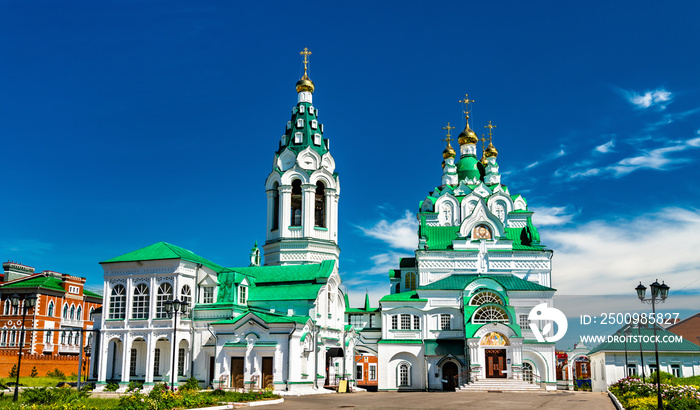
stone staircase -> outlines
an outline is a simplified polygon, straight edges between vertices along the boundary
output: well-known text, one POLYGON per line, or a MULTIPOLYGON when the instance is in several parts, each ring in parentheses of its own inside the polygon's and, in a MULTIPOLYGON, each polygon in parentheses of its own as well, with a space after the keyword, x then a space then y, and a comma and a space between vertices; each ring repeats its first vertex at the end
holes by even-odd
POLYGON ((535 384, 516 379, 479 379, 479 380, 468 385, 462 385, 457 391, 465 392, 476 391, 540 391, 542 390, 539 384, 535 384))

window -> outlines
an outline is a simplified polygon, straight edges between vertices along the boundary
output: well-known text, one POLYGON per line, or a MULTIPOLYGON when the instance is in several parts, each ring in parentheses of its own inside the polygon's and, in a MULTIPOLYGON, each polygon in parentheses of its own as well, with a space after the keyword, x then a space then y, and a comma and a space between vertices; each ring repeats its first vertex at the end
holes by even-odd
POLYGON ((321 135, 318 133, 314 133, 313 136, 314 145, 319 146, 321 145, 321 140, 322 142, 321 135))
POLYGON ((72 345, 73 343, 73 334, 72 332, 68 332, 68 339, 67 343, 68 345, 72 345))
POLYGON ((64 331, 62 331, 60 335, 60 343, 62 344, 66 344, 66 332, 64 331))
POLYGON ((6 344, 7 340, 7 333, 5 330, 2 330, 1 334, 0 332, 0 345, 4 346, 6 344))
POLYGON ((655 373, 657 370, 657 365, 655 364, 649 364, 649 373, 655 373))
POLYGON ((203 298, 202 303, 207 304, 214 303, 214 287, 208 286, 207 287, 203 287, 203 298))
POLYGON ((318 124, 317 120, 311 120, 310 122, 311 128, 315 130, 316 128, 317 130, 318 124))
POLYGON ((14 330, 10 332, 10 346, 14 346, 16 341, 16 333, 14 330))
POLYGON ((50 331, 46 331, 45 334, 45 344, 52 344, 52 332, 50 331))
POLYGON ((637 366, 633 364, 628 364, 627 367, 627 376, 629 377, 638 375, 637 374, 637 366))
POLYGON ((416 274, 413 272, 407 272, 405 276, 405 288, 407 291, 410 290, 415 290, 416 288, 416 274))
POLYGON ((94 307, 91 307, 89 313, 89 321, 94 321, 93 312, 94 314, 94 307))
POLYGON ((401 328, 402 330, 407 329, 411 329, 411 315, 406 314, 402 314, 401 317, 401 328))
POLYGON ((190 286, 186 285, 184 285, 181 290, 181 296, 180 300, 187 303, 188 308, 187 312, 182 316, 187 317, 188 317, 190 313, 191 301, 192 299, 191 290, 190 286))
POLYGON ((519 323, 520 327, 525 329, 529 329, 529 322, 528 315, 519 315, 519 323))
POLYGON ((10 311, 11 301, 8 299, 7 299, 4 304, 3 313, 4 315, 8 315, 10 311))
POLYGON ((398 369, 398 378, 397 376, 398 386, 396 387, 410 386, 410 365, 406 362, 399 364, 398 369))
POLYGON ((372 381, 376 381, 377 379, 377 365, 375 364, 369 364, 369 380, 372 381))
POLYGON ((325 188, 323 182, 319 181, 316 183, 315 200, 315 226, 320 227, 326 227, 326 223, 325 188))
POLYGON ((23 304, 23 300, 18 306, 12 306, 12 314, 14 315, 18 315, 19 313, 19 309, 22 304, 23 304))
POLYGON ((356 364, 356 380, 361 381, 359 380, 363 380, 363 365, 361 364, 356 364))
POLYGON ((391 329, 398 329, 398 315, 392 315, 391 318, 391 329))
POLYGON ((472 297, 469 304, 473 306, 480 306, 486 304, 497 304, 504 305, 504 303, 500 296, 494 292, 488 291, 484 291, 478 293, 472 297))
POLYGON ((314 108, 313 106, 309 106, 308 109, 309 114, 313 115, 314 113, 314 108))
POLYGON ((109 303, 109 319, 125 319, 125 306, 126 308, 125 290, 124 286, 120 285, 116 285, 112 290, 109 303))
POLYGON ((303 128, 304 126, 304 119, 300 119, 302 118, 298 119, 297 119, 296 123, 296 127, 299 128, 303 128))
POLYGON ((420 329, 420 320, 419 316, 413 316, 413 328, 417 330, 418 329, 420 329))
POLYGON ((350 324, 356 328, 360 328, 364 327, 363 315, 361 314, 350 314, 349 316, 349 320, 350 324))
POLYGON ((301 226, 302 222, 302 195, 301 182, 299 179, 295 179, 292 183, 291 204, 291 226, 301 226))
POLYGON ((71 306, 70 311, 70 319, 73 320, 75 319, 75 306, 71 306))
POLYGON ((247 303, 247 287, 242 285, 240 285, 239 288, 239 296, 238 294, 239 300, 239 304, 243 304, 243 305, 247 303))
POLYGON ((168 314, 165 310, 164 302, 172 300, 173 289, 171 283, 162 283, 158 289, 156 301, 156 318, 168 318, 168 314))
POLYGON ((138 284, 134 290, 134 293, 132 307, 132 319, 147 319, 149 316, 149 288, 144 284, 138 284))
POLYGON ((300 113, 304 113, 305 111, 305 107, 304 105, 300 105, 298 109, 300 113))
POLYGON ((286 125, 286 129, 288 130, 291 129, 292 125, 292 122, 290 121, 288 121, 286 125))
POLYGON ((400 284, 397 284, 396 287, 396 293, 400 293, 400 284))
POLYGON ((492 322, 509 323, 509 319, 506 311, 502 307, 490 305, 486 305, 478 309, 474 314, 473 318, 472 323, 488 323, 492 322))
POLYGON ((447 314, 440 314, 440 329, 443 330, 451 330, 451 315, 447 314))
POLYGON ((183 348, 179 348, 178 353, 178 375, 180 376, 184 376, 185 356, 185 349, 183 348))
POLYGON ((161 350, 157 347, 154 352, 154 367, 153 372, 154 376, 160 376, 160 358, 161 350))
POLYGON ((80 305, 77 309, 76 316, 77 320, 82 320, 82 308, 80 305))
POLYGON ((69 309, 67 304, 64 304, 63 313, 63 318, 66 319, 68 318, 68 315, 69 309))
POLYGON ((53 301, 51 301, 48 306, 47 315, 48 316, 52 317, 54 313, 54 305, 53 301))
POLYGON ((302 135, 304 135, 300 132, 296 132, 294 135, 294 143, 297 144, 301 144, 302 142, 302 135))
POLYGON ((81 289, 77 286, 69 286, 69 293, 75 294, 79 294, 79 291, 81 289))
POLYGON ((280 200, 278 188, 279 188, 279 185, 276 181, 273 185, 272 194, 273 207, 272 214, 272 225, 271 230, 273 231, 279 229, 279 216, 280 200))
POLYGON ((533 373, 533 368, 531 364, 526 362, 524 362, 522 366, 523 378, 524 381, 531 383, 533 383, 533 378, 534 380, 533 373))
POLYGON ((671 367, 671 369, 673 376, 678 377, 682 377, 682 374, 680 365, 676 364, 672 364, 671 367))
POLYGON ((136 376, 137 353, 137 352, 136 348, 131 350, 129 375, 132 376, 136 376))

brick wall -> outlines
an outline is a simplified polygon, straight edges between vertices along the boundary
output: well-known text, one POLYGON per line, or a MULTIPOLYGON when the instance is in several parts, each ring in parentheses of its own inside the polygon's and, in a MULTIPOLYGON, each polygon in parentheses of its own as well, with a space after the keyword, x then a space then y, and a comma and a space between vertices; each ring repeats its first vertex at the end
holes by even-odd
MULTIPOLYGON (((78 356, 73 356, 57 355, 53 356, 41 355, 34 355, 22 354, 22 360, 20 377, 28 377, 35 366, 39 376, 45 376, 47 372, 52 371, 57 368, 63 372, 68 376, 72 373, 78 374, 78 368, 79 360, 78 356)), ((18 352, 0 351, 0 377, 8 377, 13 366, 17 364, 18 360, 18 352)), ((84 372, 87 361, 83 356, 84 372)))

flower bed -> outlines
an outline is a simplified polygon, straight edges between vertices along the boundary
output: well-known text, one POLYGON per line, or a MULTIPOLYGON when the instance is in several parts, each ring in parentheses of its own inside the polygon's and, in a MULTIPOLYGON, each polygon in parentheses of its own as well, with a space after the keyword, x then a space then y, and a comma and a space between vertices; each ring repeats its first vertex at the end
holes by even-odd
MULTIPOLYGON (((657 408, 657 391, 655 383, 649 383, 637 378, 629 377, 617 382, 608 388, 618 399, 626 410, 653 410, 657 408)), ((692 386, 684 386, 665 384, 661 384, 661 391, 664 407, 669 409, 690 410, 700 410, 700 390, 692 386)))

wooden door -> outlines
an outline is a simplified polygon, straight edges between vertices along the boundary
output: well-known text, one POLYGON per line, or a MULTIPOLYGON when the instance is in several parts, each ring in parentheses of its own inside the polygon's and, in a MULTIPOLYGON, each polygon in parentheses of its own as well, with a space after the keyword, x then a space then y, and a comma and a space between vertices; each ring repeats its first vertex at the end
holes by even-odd
POLYGON ((458 374, 458 369, 456 364, 452 362, 448 362, 443 365, 442 371, 443 379, 447 382, 443 382, 443 391, 455 391, 456 383, 455 379, 458 374))
POLYGON ((507 376, 506 352, 505 349, 485 349, 486 365, 486 378, 506 378, 507 376))
POLYGON ((209 361, 209 383, 211 383, 214 379, 215 362, 215 358, 212 356, 209 361))
POLYGON ((231 357, 231 387, 236 388, 243 388, 244 384, 244 357, 231 357))
POLYGON ((273 363, 273 357, 262 357, 262 388, 266 388, 269 386, 274 387, 273 363))

